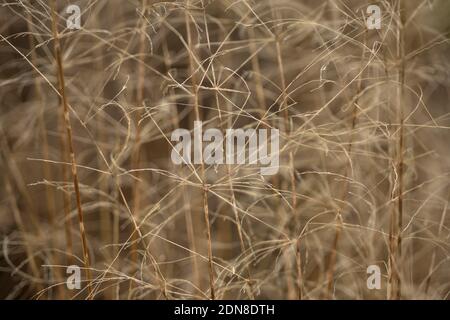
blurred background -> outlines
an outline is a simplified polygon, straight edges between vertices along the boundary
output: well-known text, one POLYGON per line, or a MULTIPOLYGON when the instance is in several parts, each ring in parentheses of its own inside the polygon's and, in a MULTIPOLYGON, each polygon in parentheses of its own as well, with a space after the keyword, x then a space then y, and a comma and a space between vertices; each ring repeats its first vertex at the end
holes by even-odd
POLYGON ((122 1, 116 0, 50 1, 2 0, 0 7, 0 180, 0 298, 12 299, 448 299, 450 290, 449 141, 450 49, 450 2, 445 0, 385 0, 381 1, 339 0, 246 0, 122 1), (172 131, 179 128, 193 129, 194 120, 202 120, 205 128, 274 128, 280 130, 280 171, 274 176, 261 176, 255 165, 174 165, 170 159, 172 131), (69 290, 67 266, 81 267, 81 289, 69 290), (380 10, 380 29, 369 28, 367 6, 376 4, 380 10), (370 288, 367 271, 370 266, 379 267, 380 288, 370 288))

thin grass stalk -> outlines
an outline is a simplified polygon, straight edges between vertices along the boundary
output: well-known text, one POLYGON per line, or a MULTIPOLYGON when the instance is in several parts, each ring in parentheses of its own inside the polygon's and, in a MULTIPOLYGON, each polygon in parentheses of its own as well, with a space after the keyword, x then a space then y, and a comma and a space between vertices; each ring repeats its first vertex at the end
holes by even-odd
POLYGON ((403 202, 404 180, 404 98, 405 76, 405 35, 404 30, 405 18, 403 2, 402 0, 398 0, 397 7, 399 23, 397 31, 397 45, 398 43, 397 53, 400 63, 398 75, 398 85, 397 89, 398 103, 398 122, 400 126, 398 134, 397 168, 398 176, 398 183, 397 208, 398 212, 397 227, 397 271, 398 275, 395 296, 396 300, 401 298, 401 286, 400 265, 402 258, 402 240, 403 218, 403 202))
MULTIPOLYGON (((145 66, 142 61, 138 61, 138 78, 136 92, 137 109, 134 114, 135 114, 134 120, 136 131, 134 148, 132 154, 131 163, 133 169, 138 169, 140 164, 141 156, 141 128, 139 124, 142 115, 141 108, 143 108, 145 84, 145 66)), ((140 188, 141 180, 140 182, 141 175, 139 169, 135 173, 135 178, 133 188, 133 211, 136 218, 139 218, 139 213, 141 205, 141 195, 140 188)), ((139 41, 139 59, 144 59, 146 47, 146 39, 145 34, 146 22, 143 18, 140 28, 139 41)), ((138 257, 137 238, 138 234, 134 232, 135 236, 131 250, 131 260, 136 267, 138 266, 138 257)), ((141 9, 142 13, 144 17, 147 7, 147 0, 143 0, 141 9)), ((130 293, 132 288, 134 281, 130 281, 130 293)))
POLYGON ((77 208, 80 232, 82 243, 84 266, 87 283, 88 292, 91 296, 91 279, 90 260, 84 222, 79 185, 75 153, 73 144, 72 131, 70 120, 70 112, 65 89, 64 70, 62 60, 62 53, 59 36, 57 28, 57 17, 55 0, 51 0, 52 28, 54 42, 54 53, 56 61, 57 75, 59 87, 60 102, 61 102, 64 112, 64 122, 66 131, 67 143, 69 150, 70 161, 77 208))
MULTIPOLYGON (((288 98, 286 90, 287 90, 283 59, 281 49, 281 40, 278 35, 275 42, 276 46, 276 52, 279 75, 281 82, 281 98, 280 109, 283 113, 283 118, 284 122, 282 126, 285 130, 286 134, 289 140, 292 130, 288 110, 286 103, 288 98)), ((303 274, 301 270, 301 262, 300 239, 295 242, 295 259, 297 274, 297 278, 296 282, 297 286, 295 290, 288 273, 287 278, 288 296, 292 299, 302 299, 303 274)), ((291 211, 292 219, 296 218, 297 198, 295 172, 295 168, 293 158, 293 151, 289 150, 289 170, 291 194, 291 211)), ((287 255, 286 262, 289 266, 290 262, 287 255)))
MULTIPOLYGON (((192 212, 190 202, 188 195, 188 190, 187 186, 183 184, 182 188, 183 198, 183 210, 184 214, 187 237, 189 245, 190 253, 192 261, 193 281, 196 285, 200 285, 200 275, 198 267, 198 261, 197 256, 192 252, 197 252, 195 241, 195 234, 194 225, 192 217, 192 212)), ((176 97, 169 100, 169 105, 174 105, 174 109, 172 121, 172 126, 173 130, 180 128, 181 122, 178 114, 177 107, 177 101, 174 88, 169 89, 170 92, 169 97, 176 97)), ((170 70, 171 66, 171 58, 169 52, 166 41, 163 44, 163 52, 164 62, 166 70, 170 70)), ((174 171, 178 171, 174 164, 172 167, 174 171)))
MULTIPOLYGON (((45 103, 41 85, 38 79, 39 75, 33 68, 34 78, 34 87, 36 96, 40 104, 39 121, 40 129, 40 133, 42 141, 42 154, 44 159, 49 159, 49 148, 45 118, 45 103)), ((56 207, 54 191, 50 185, 46 183, 45 187, 45 191, 47 207, 47 215, 50 226, 52 230, 57 230, 56 221, 56 207)), ((64 219, 66 246, 66 264, 73 264, 73 254, 71 236, 71 222, 69 216, 69 211, 65 206, 65 221, 64 219)), ((35 40, 33 36, 33 17, 27 9, 27 25, 30 33, 28 37, 31 53, 31 61, 36 67, 38 59, 35 48, 35 40)), ((45 179, 52 180, 52 176, 49 163, 44 160, 42 167, 45 179)), ((56 264, 59 264, 59 259, 53 254, 49 252, 49 260, 56 264)), ((61 271, 57 269, 54 271, 59 282, 62 278, 61 271)), ((64 298, 64 287, 58 287, 58 290, 60 297, 64 298)), ((64 194, 63 197, 67 198, 68 194, 64 194)), ((67 171, 65 166, 62 167, 67 171)))
MULTIPOLYGON (((238 235, 240 246, 242 255, 246 250, 242 228, 242 226, 237 208, 237 203, 231 173, 231 165, 227 164, 226 167, 228 179, 228 185, 230 189, 231 204, 238 235)), ((245 271, 247 275, 247 279, 246 283, 248 287, 246 291, 249 299, 254 300, 253 287, 252 272, 251 274, 250 264, 245 266, 245 271)), ((219 126, 224 133, 225 131, 222 115, 220 101, 221 100, 217 89, 214 93, 215 97, 216 106, 218 113, 218 118, 219 126)), ((227 100, 226 102, 228 109, 229 115, 227 119, 227 125, 230 129, 233 125, 232 110, 232 106, 227 100)), ((216 71, 213 63, 211 68, 214 79, 216 81, 215 75, 216 71)), ((208 36, 208 46, 210 55, 213 54, 210 46, 209 35, 208 36)), ((204 15, 205 27, 207 31, 206 15, 204 10, 204 15)), ((224 33, 223 37, 224 39, 228 36, 224 33)), ((255 48, 252 49, 256 50, 255 48)))
MULTIPOLYGON (((354 101, 349 101, 353 106, 351 121, 350 135, 348 143, 347 153, 349 158, 349 164, 346 168, 344 184, 342 195, 340 198, 342 199, 342 204, 339 209, 337 214, 335 235, 331 252, 328 259, 327 278, 327 286, 326 299, 331 299, 333 292, 334 274, 337 257, 337 250, 343 228, 343 219, 342 215, 346 209, 346 203, 348 196, 349 183, 348 179, 351 175, 351 170, 352 152, 354 141, 354 134, 358 120, 358 103, 360 94, 362 90, 362 74, 361 74, 357 82, 357 87, 354 101)), ((363 72, 364 64, 364 58, 366 53, 367 35, 368 30, 366 29, 364 36, 363 49, 361 55, 360 73, 363 72)))

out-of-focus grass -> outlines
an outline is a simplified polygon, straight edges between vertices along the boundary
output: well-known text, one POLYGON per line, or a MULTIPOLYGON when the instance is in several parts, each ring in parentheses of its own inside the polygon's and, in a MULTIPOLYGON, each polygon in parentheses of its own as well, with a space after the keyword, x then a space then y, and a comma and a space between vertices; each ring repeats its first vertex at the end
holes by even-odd
POLYGON ((61 65, 58 69, 50 5, 45 1, 3 0, 0 9, 0 112, 1 146, 0 225, 1 231, 0 296, 5 298, 186 299, 298 299, 370 299, 402 298, 447 299, 450 289, 449 262, 449 87, 448 1, 381 1, 382 29, 366 30, 366 1, 267 1, 105 1, 56 1, 57 25, 61 65), (193 120, 202 120, 208 128, 278 128, 281 132, 279 173, 271 178, 263 175, 252 165, 176 166, 170 161, 170 133, 177 128, 193 129, 193 120), (83 274, 82 290, 66 289, 66 266, 75 264, 90 269, 92 281, 83 274), (71 3, 81 7, 81 30, 67 30, 65 8, 71 3), (378 265, 382 273, 381 290, 369 290, 366 285, 368 265, 378 265), (72 162, 59 82, 63 77, 75 158, 72 162), (84 253, 78 217, 82 211, 86 237, 84 253), (76 165, 79 188, 77 193, 72 174, 71 164, 76 165))

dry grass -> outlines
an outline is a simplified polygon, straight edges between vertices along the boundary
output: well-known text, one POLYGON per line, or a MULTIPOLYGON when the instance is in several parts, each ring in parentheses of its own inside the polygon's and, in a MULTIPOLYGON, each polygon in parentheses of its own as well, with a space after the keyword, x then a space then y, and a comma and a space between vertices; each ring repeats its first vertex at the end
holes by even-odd
POLYGON ((0 110, 1 154, 0 217, 1 221, 0 298, 73 299, 448 299, 450 292, 449 141, 450 117, 449 4, 444 0, 379 0, 383 16, 381 30, 367 30, 365 22, 368 2, 357 0, 172 1, 134 0, 35 1, 3 0, 0 7, 0 110), (195 120, 202 120, 206 128, 276 128, 280 130, 280 170, 275 176, 261 176, 259 169, 251 165, 174 165, 171 161, 171 132, 178 127, 192 129, 195 120), (82 290, 66 289, 66 266, 76 264, 84 269, 82 290), (80 31, 67 29, 65 8, 70 4, 78 4, 82 10, 80 31), (378 265, 383 273, 381 290, 369 290, 366 285, 368 265, 378 265))

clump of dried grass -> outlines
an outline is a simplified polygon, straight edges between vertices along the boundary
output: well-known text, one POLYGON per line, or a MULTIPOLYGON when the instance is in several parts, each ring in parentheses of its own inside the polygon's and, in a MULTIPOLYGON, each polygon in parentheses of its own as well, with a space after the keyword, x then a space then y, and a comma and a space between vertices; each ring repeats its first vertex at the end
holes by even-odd
POLYGON ((82 29, 69 31, 65 24, 67 3, 57 2, 55 9, 43 1, 4 0, 0 9, 5 23, 0 24, 1 59, 0 82, 3 186, 0 214, 3 218, 1 267, 11 287, 0 295, 7 297, 126 299, 170 299, 277 298, 284 299, 353 298, 404 299, 415 298, 446 299, 450 290, 449 265, 449 150, 447 141, 449 129, 448 26, 438 13, 448 5, 443 1, 380 1, 383 17, 381 30, 366 30, 365 1, 313 1, 186 1, 170 2, 76 1, 82 10, 82 29), (207 127, 279 128, 281 133, 280 170, 276 176, 264 177, 250 165, 199 166, 174 166, 170 160, 170 133, 176 128, 192 128, 194 120, 202 120, 207 127), (76 263, 85 269, 82 291, 69 291, 65 284, 65 266, 76 263), (382 290, 368 290, 366 267, 375 264, 382 268, 382 290), (76 215, 80 231, 74 228, 76 215))

